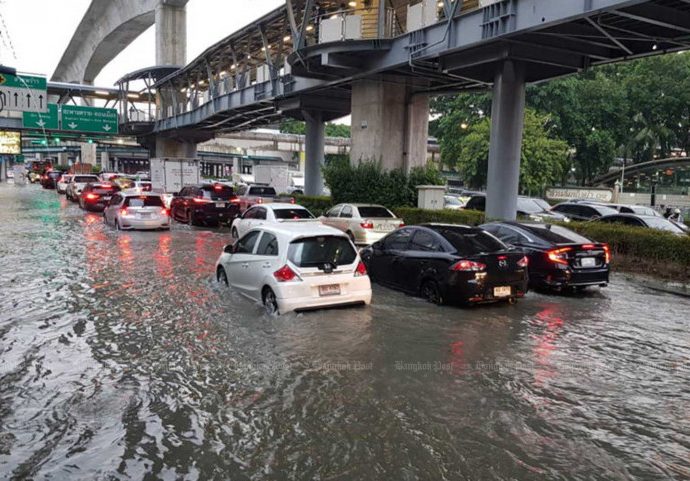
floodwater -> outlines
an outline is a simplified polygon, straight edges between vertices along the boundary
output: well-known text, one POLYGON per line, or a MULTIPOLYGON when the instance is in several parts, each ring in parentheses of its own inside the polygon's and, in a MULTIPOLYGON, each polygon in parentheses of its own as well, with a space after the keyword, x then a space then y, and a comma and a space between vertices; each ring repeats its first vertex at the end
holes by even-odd
POLYGON ((576 296, 553 296, 531 293, 517 304, 470 308, 440 307, 376 286, 372 307, 269 317, 259 307, 213 280, 214 261, 230 237, 228 231, 175 225, 171 232, 119 233, 104 225, 99 214, 85 214, 53 191, 9 185, 0 187, 0 479, 103 480, 559 480, 690 479, 690 300, 646 289, 621 277, 614 277, 611 287, 576 296))

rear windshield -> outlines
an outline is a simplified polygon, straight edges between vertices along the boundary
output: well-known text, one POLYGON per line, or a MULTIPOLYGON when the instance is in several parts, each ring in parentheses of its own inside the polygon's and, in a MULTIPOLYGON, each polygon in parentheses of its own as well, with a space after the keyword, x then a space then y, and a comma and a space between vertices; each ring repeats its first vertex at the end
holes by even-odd
POLYGON ((50 177, 57 178, 62 176, 62 173, 60 172, 49 172, 48 175, 50 177))
POLYGON ((659 217, 650 217, 645 219, 645 221, 649 227, 670 232, 679 233, 683 233, 682 229, 666 219, 659 217))
POLYGON ((219 184, 218 185, 208 186, 204 186, 202 189, 204 198, 214 200, 229 200, 234 196, 234 192, 232 188, 228 186, 219 184))
POLYGON ((152 195, 151 196, 129 197, 125 198, 124 206, 131 207, 163 207, 164 205, 161 197, 152 195))
POLYGON ((314 217, 307 209, 291 208, 285 208, 283 209, 274 209, 273 211, 276 219, 281 220, 288 220, 309 219, 313 219, 314 217))
POLYGON ((152 184, 149 182, 140 182, 138 185, 139 189, 142 191, 148 192, 152 191, 152 184))
POLYGON ((298 239, 290 244, 288 252, 288 257, 291 262, 299 267, 320 267, 326 264, 336 266, 353 264, 356 258, 356 252, 348 238, 343 237, 327 236, 320 236, 298 239))
POLYGON ((479 229, 439 229, 438 232, 462 255, 469 255, 500 251, 507 249, 505 244, 491 235, 479 229))
POLYGON ((97 194, 102 195, 110 195, 114 193, 116 189, 112 186, 102 185, 97 185, 91 187, 90 191, 97 194))
POLYGON ((590 240, 568 229, 555 225, 545 225, 522 225, 523 228, 533 233, 539 237, 549 242, 557 244, 576 243, 590 243, 590 240))
POLYGON ((373 206, 366 207, 358 207, 359 212, 361 217, 364 218, 370 217, 373 218, 394 218, 391 212, 387 209, 383 207, 373 206))
POLYGON ((545 209, 540 205, 533 199, 525 198, 518 198, 517 205, 517 210, 528 214, 535 213, 541 213, 545 209))
POLYGON ((94 176, 75 176, 73 180, 73 182, 78 183, 87 183, 91 182, 98 181, 98 178, 94 176))
POLYGON ((251 186, 249 190, 248 195, 255 196, 260 196, 269 197, 277 195, 275 189, 272 187, 251 186))

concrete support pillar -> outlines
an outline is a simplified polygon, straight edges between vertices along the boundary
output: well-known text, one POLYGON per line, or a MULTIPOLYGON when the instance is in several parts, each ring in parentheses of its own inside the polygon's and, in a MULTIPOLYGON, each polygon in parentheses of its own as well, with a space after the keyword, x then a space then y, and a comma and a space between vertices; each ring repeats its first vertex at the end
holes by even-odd
POLYGON ((306 122, 305 149, 305 195, 322 195, 324 184, 321 170, 325 162, 325 126, 321 112, 315 111, 302 112, 306 122))
POLYGON ((409 171, 412 167, 425 165, 428 134, 429 102, 427 95, 413 95, 413 86, 407 79, 396 77, 385 77, 381 79, 356 81, 352 87, 352 135, 351 160, 355 164, 361 161, 380 161, 384 169, 389 170, 399 168, 409 171))
POLYGON ((57 154, 58 160, 58 165, 65 166, 69 165, 69 157, 68 153, 64 152, 62 152, 57 154))
POLYGON ((157 137, 155 141, 155 157, 160 158, 197 158, 197 144, 193 142, 187 142, 169 138, 161 137, 157 137))
POLYGON ((233 158, 232 171, 233 174, 241 174, 240 158, 233 158))
POLYGON ((488 167, 487 184, 486 217, 489 219, 516 220, 517 200, 519 185, 521 146, 524 123, 525 93, 525 79, 523 65, 509 60, 503 63, 496 74, 493 91, 491 136, 488 167))
POLYGON ((80 161, 85 164, 89 164, 93 166, 97 165, 97 154, 96 156, 97 145, 94 143, 83 143, 80 145, 81 149, 80 161))
POLYGON ((181 66, 186 64, 186 41, 187 37, 186 26, 186 9, 184 5, 179 6, 172 2, 161 0, 155 10, 156 61, 156 65, 179 65, 181 66))
POLYGON ((109 152, 105 151, 102 151, 100 157, 100 163, 102 170, 109 170, 110 168, 110 159, 109 152))

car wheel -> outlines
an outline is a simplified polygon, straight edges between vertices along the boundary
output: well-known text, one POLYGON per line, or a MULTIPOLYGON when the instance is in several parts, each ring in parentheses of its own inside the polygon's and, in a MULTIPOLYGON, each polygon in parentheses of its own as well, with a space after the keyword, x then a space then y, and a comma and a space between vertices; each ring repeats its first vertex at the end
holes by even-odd
POLYGON ((117 231, 121 231, 122 229, 122 228, 118 219, 115 219, 115 226, 117 231))
POLYGON ((239 237, 239 235, 236 227, 233 227, 231 231, 231 235, 234 239, 238 239, 239 237))
POLYGON ((420 291, 422 297, 429 302, 434 304, 439 305, 443 304, 443 300, 441 294, 440 289, 437 282, 432 280, 427 280, 422 283, 420 291))
POLYGON ((277 314, 278 310, 277 300, 275 294, 270 287, 266 287, 263 291, 262 300, 267 313, 270 315, 277 314))
POLYGON ((225 269, 222 267, 218 267, 217 271, 216 278, 218 282, 225 285, 225 286, 229 286, 229 283, 225 269))

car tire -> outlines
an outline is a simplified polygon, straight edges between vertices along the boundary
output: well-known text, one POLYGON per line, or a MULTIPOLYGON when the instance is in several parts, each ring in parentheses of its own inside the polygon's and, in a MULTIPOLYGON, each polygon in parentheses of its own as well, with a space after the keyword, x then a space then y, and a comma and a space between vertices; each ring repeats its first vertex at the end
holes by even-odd
POLYGON ((216 277, 217 282, 226 286, 229 286, 229 282, 227 276, 227 274, 224 268, 219 266, 217 270, 216 277))
POLYGON ((268 315, 278 314, 278 308, 277 301, 274 291, 269 287, 264 287, 262 294, 262 301, 268 315))
POLYGON ((117 231, 122 231, 122 228, 118 219, 115 219, 115 227, 117 231))
POLYGON ((191 210, 188 210, 187 213, 187 224, 190 226, 194 226, 195 224, 193 213, 191 210))
POLYGON ((438 305, 442 305, 444 302, 437 282, 433 280, 424 280, 420 288, 420 294, 422 298, 433 304, 438 305))
POLYGON ((234 239, 238 239, 239 237, 239 235, 236 227, 232 227, 231 234, 231 235, 234 239))

